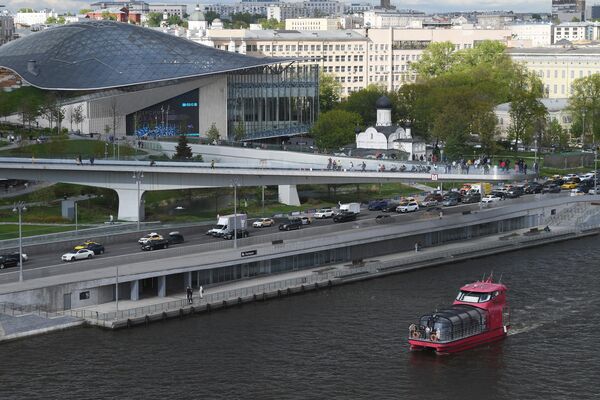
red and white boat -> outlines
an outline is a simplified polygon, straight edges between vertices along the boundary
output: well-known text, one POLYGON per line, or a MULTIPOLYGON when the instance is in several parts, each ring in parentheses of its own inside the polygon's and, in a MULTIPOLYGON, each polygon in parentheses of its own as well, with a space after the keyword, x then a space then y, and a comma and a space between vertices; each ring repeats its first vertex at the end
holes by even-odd
POLYGON ((424 315, 420 319, 419 323, 410 325, 409 330, 409 342, 411 350, 433 350, 439 354, 447 354, 464 350, 503 339, 507 334, 510 327, 510 316, 507 298, 507 287, 500 283, 493 283, 491 277, 486 280, 474 282, 461 287, 460 291, 451 308, 424 315))

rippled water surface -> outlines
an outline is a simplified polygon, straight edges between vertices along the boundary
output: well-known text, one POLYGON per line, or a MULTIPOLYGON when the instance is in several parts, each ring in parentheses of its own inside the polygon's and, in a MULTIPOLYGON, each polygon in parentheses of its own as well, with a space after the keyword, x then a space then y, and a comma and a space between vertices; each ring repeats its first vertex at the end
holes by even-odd
POLYGON ((50 398, 229 399, 324 399, 585 399, 600 398, 600 352, 598 344, 600 309, 600 251, 597 238, 593 237, 539 248, 439 267, 231 309, 132 329, 113 332, 92 328, 82 328, 0 345, 0 399, 50 398), (460 286, 491 271, 509 285, 513 330, 505 341, 452 356, 436 356, 426 353, 409 353, 406 341, 407 328, 419 315, 450 304, 460 286))

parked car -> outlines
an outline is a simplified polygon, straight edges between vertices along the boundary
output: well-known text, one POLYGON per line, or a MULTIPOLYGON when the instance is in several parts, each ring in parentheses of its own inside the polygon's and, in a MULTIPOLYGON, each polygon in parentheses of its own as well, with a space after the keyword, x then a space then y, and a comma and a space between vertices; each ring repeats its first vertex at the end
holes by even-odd
POLYGON ((396 212, 400 213, 404 213, 417 211, 419 210, 419 206, 417 202, 415 201, 411 201, 404 205, 399 205, 396 210, 396 212))
POLYGON ((334 216, 335 214, 335 212, 330 208, 324 208, 319 210, 313 214, 314 218, 322 219, 326 218, 330 218, 334 216))
POLYGON ((568 190, 577 188, 577 187, 579 183, 574 180, 570 180, 562 184, 561 187, 562 190, 568 190))
POLYGON ((82 249, 78 250, 74 250, 62 255, 62 261, 65 261, 69 262, 84 259, 89 259, 93 258, 94 254, 95 253, 91 250, 87 249, 82 249))
POLYGON ((500 201, 502 198, 498 196, 492 195, 485 195, 481 200, 482 203, 487 204, 492 204, 500 201))
POLYGON ((442 205, 447 207, 449 206, 453 206, 458 205, 458 197, 448 197, 443 200, 442 205))
POLYGON ((170 245, 171 244, 179 244, 184 242, 184 238, 182 234, 181 233, 177 231, 172 231, 174 232, 170 232, 167 239, 170 245))
POLYGON ((167 239, 161 238, 162 239, 157 239, 149 240, 144 243, 141 245, 141 249, 145 251, 152 251, 158 249, 164 249, 169 247, 169 242, 167 239))
POLYGON ((524 194, 524 191, 522 187, 518 186, 512 186, 507 192, 506 197, 509 198, 517 198, 524 194))
POLYGON ((298 219, 300 219, 303 225, 308 225, 312 223, 312 218, 311 218, 307 216, 302 216, 298 219))
POLYGON ((255 228, 260 228, 273 226, 275 223, 273 219, 271 218, 261 218, 260 220, 254 221, 252 226, 255 228))
POLYGON ((490 194, 501 198, 502 199, 508 198, 507 197, 507 195, 508 189, 503 188, 499 188, 491 191, 490 194))
POLYGON ((138 242, 140 244, 146 243, 147 241, 154 240, 162 240, 164 239, 163 236, 155 232, 152 232, 139 239, 138 242))
MULTIPOLYGON (((2 257, 15 259, 15 260, 19 261, 19 252, 12 252, 14 253, 9 253, 2 255, 2 257)), ((28 261, 28 255, 24 253, 22 253, 21 257, 23 261, 24 262, 28 261)))
POLYGON ((525 194, 530 194, 541 193, 542 189, 543 189, 543 185, 537 182, 530 182, 526 184, 525 184, 523 188, 525 194))
POLYGON ((559 185, 552 183, 553 184, 544 185, 544 188, 542 189, 542 193, 559 193, 561 192, 561 188, 559 185))
POLYGON ((397 202, 389 202, 387 206, 382 209, 382 211, 387 212, 395 212, 396 208, 401 204, 397 202))
POLYGON ((435 206, 442 202, 443 200, 443 196, 439 193, 432 193, 430 194, 429 194, 421 201, 420 206, 423 207, 428 207, 435 206))
POLYGON ((333 221, 336 222, 344 222, 355 221, 357 217, 357 214, 352 212, 340 212, 333 217, 333 221))
POLYGON ((477 203, 481 201, 481 194, 478 192, 470 192, 462 198, 462 202, 466 204, 471 203, 477 203))
POLYGON ((88 249, 93 251, 95 256, 96 255, 102 254, 106 251, 103 245, 93 241, 86 241, 81 244, 74 247, 74 250, 88 249))
MULTIPOLYGON (((247 230, 243 229, 239 229, 237 230, 236 231, 236 235, 235 235, 238 239, 243 238, 245 238, 249 236, 249 232, 247 230)), ((234 238, 234 234, 232 230, 232 232, 225 233, 222 237, 227 240, 231 240, 234 238)))
POLYGON ((290 219, 290 220, 286 222, 279 225, 279 230, 284 231, 295 230, 300 229, 302 225, 303 225, 301 220, 299 219, 290 219))
POLYGON ((385 200, 379 199, 378 200, 374 200, 369 202, 368 206, 368 210, 373 211, 378 211, 382 210, 387 207, 389 201, 385 200))

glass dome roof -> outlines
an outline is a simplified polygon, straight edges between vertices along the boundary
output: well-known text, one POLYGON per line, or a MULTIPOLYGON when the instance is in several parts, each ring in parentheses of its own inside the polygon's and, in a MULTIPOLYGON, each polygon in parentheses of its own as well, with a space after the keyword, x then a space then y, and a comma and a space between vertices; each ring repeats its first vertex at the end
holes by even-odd
POLYGON ((45 30, 11 42, 0 47, 0 66, 13 70, 31 85, 44 89, 63 90, 86 90, 101 89, 221 73, 278 63, 285 60, 263 57, 259 58, 216 49, 158 31, 129 24, 109 21, 90 21, 63 25, 45 30))

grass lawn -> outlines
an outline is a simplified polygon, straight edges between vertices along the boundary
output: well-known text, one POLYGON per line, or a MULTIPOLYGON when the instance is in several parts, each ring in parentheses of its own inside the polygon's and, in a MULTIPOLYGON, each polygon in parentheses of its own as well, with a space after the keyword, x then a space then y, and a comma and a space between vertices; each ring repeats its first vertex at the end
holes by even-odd
MULTIPOLYGON (((105 146, 106 142, 98 140, 81 140, 55 139, 45 143, 36 144, 0 151, 1 156, 29 157, 44 158, 54 158, 58 157, 75 158, 78 154, 84 159, 88 159, 92 156, 98 159, 104 158, 105 150, 108 150, 108 156, 112 158, 113 152, 113 146, 109 144, 108 147, 105 146)), ((119 152, 121 156, 133 156, 137 154, 144 154, 146 153, 130 146, 120 145, 119 152)))
MULTIPOLYGON (((47 234, 67 231, 74 230, 74 226, 62 226, 40 225, 22 225, 22 235, 23 237, 47 234)), ((0 224, 0 240, 4 240, 9 239, 18 238, 18 224, 0 224)))

